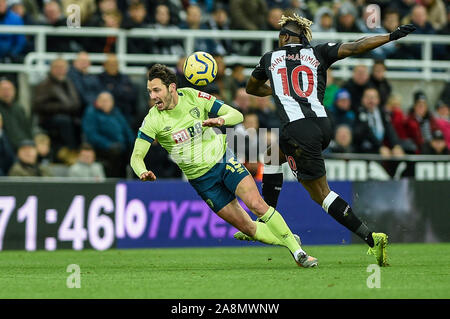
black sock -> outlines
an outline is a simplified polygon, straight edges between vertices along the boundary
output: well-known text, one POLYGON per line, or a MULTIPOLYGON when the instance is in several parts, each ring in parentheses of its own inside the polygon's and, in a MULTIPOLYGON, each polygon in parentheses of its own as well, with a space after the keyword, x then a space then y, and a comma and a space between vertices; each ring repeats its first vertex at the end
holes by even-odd
POLYGON ((375 246, 371 235, 372 233, 362 221, 357 218, 352 211, 351 207, 347 203, 347 202, 340 197, 336 197, 328 207, 328 211, 329 215, 333 217, 337 221, 357 235, 367 243, 371 247, 375 246))
POLYGON ((265 201, 269 206, 276 208, 279 196, 283 182, 283 173, 278 173, 276 174, 263 174, 262 183, 262 194, 265 201))

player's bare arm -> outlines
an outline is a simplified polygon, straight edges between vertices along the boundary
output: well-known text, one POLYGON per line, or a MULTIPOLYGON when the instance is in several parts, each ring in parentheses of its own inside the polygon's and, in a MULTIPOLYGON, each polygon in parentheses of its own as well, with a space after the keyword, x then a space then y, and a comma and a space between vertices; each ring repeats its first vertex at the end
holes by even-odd
POLYGON ((266 80, 259 80, 252 76, 251 76, 248 82, 247 81, 246 92, 249 94, 262 97, 272 95, 272 89, 267 83, 266 85, 266 80))
POLYGON ((339 47, 338 54, 338 58, 342 59, 347 57, 361 54, 376 48, 385 44, 391 41, 394 41, 404 37, 416 29, 415 25, 409 24, 400 26, 394 31, 392 33, 367 37, 362 38, 353 42, 344 43, 339 47))

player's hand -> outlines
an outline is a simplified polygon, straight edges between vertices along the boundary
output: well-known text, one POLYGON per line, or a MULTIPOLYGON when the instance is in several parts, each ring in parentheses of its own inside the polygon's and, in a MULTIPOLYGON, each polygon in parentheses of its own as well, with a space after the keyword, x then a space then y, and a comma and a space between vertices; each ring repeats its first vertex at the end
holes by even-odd
POLYGON ((211 118, 206 120, 202 122, 202 126, 212 127, 216 127, 223 126, 225 121, 223 118, 219 117, 215 118, 211 118))
POLYGON ((416 27, 412 24, 406 24, 408 25, 403 25, 399 26, 396 30, 391 33, 389 39, 390 41, 397 40, 408 35, 410 33, 415 31, 416 29, 416 27))
POLYGON ((156 179, 156 178, 155 174, 151 171, 147 171, 147 172, 142 173, 140 177, 140 180, 143 181, 155 181, 156 179))

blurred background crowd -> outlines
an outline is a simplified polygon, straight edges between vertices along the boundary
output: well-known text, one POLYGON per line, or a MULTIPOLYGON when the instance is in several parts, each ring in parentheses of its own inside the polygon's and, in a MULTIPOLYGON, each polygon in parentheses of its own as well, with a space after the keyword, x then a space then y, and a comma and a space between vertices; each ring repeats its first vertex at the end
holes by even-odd
MULTIPOLYGON (((116 37, 98 38, 49 36, 46 45, 48 52, 77 52, 76 60, 70 61, 59 58, 51 61, 49 73, 45 79, 33 88, 30 115, 16 97, 20 88, 16 76, 3 76, 0 80, 0 176, 54 176, 59 174, 57 170, 48 170, 49 163, 59 163, 67 168, 61 175, 102 179, 106 177, 132 177, 128 162, 137 131, 151 103, 148 99, 145 74, 139 81, 134 81, 120 70, 116 50, 116 37), (89 74, 90 53, 107 53, 101 74, 89 74)), ((444 0, 380 0, 376 1, 270 0, 197 0, 0 0, 0 25, 35 25, 66 26, 69 5, 74 4, 81 6, 81 26, 124 28, 235 30, 279 30, 278 22, 282 14, 297 13, 314 21, 312 32, 327 32, 388 33, 405 23, 413 23, 417 28, 414 34, 434 34, 449 35, 450 3, 444 0), (381 9, 381 26, 370 29, 366 22, 368 4, 377 4, 381 9)), ((450 83, 445 85, 436 103, 432 105, 426 91, 410 92, 413 103, 407 106, 403 104, 401 95, 394 91, 386 73, 385 59, 421 59, 420 45, 390 43, 364 56, 373 59, 373 67, 359 65, 353 68, 351 78, 338 81, 333 78, 333 71, 329 70, 324 104, 335 128, 335 137, 325 153, 360 153, 379 154, 386 157, 408 154, 449 154, 450 142, 450 83)), ((196 88, 212 94, 244 113, 244 122, 235 128, 236 134, 245 137, 247 150, 241 158, 258 181, 262 176, 262 159, 257 163, 248 163, 248 149, 256 147, 260 159, 266 149, 259 149, 258 139, 264 138, 269 145, 276 137, 271 132, 280 126, 271 97, 260 98, 248 95, 245 90, 247 79, 244 64, 226 65, 224 57, 232 55, 261 55, 261 44, 238 40, 198 39, 195 43, 195 51, 207 51, 213 55, 218 64, 218 74, 213 84, 196 88), (269 129, 267 134, 257 134, 262 128, 269 129)), ((150 37, 143 39, 128 39, 127 53, 177 55, 179 59, 175 68, 178 78, 178 87, 193 86, 183 77, 182 68, 186 54, 181 41, 150 37)), ((28 52, 35 51, 33 40, 25 35, 0 34, 0 63, 21 63, 28 52)), ((159 178, 182 178, 182 173, 155 140, 145 161, 159 178)), ((450 49, 444 45, 433 45, 433 60, 450 60, 450 49)))

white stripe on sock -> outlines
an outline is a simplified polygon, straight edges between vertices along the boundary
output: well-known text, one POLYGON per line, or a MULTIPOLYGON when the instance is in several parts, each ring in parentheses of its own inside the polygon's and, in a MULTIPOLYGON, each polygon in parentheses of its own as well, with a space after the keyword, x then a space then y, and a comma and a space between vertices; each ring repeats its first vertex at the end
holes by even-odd
POLYGON ((328 213, 328 210, 331 205, 337 197, 339 197, 340 196, 336 193, 332 191, 329 191, 331 192, 327 195, 322 204, 322 208, 328 213))
POLYGON ((264 165, 264 174, 276 174, 283 173, 283 170, 281 165, 264 165))

